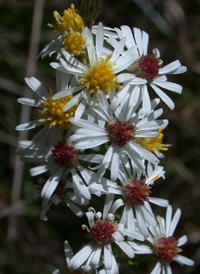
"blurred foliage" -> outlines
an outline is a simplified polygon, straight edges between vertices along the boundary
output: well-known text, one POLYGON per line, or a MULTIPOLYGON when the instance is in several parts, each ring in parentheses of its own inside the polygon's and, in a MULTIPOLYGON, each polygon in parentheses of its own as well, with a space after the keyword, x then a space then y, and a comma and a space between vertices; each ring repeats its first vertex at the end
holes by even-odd
MULTIPOLYGON (((195 0, 160 0, 142 1, 150 4, 153 8, 167 23, 170 31, 166 34, 151 20, 154 19, 150 9, 145 12, 137 5, 138 1, 129 0, 125 1, 113 0, 104 0, 102 10, 97 22, 101 20, 105 26, 118 27, 125 24, 143 29, 150 34, 149 51, 156 47, 160 50, 164 65, 177 59, 189 68, 186 74, 169 77, 170 81, 180 83, 183 87, 183 95, 170 94, 176 105, 175 111, 171 111, 163 104, 165 118, 169 119, 170 124, 164 132, 165 136, 164 142, 172 145, 161 163, 166 170, 166 180, 156 183, 154 187, 154 196, 165 198, 169 200, 175 211, 179 206, 182 210, 182 216, 175 236, 188 235, 188 242, 185 246, 183 255, 187 256, 195 260, 196 264, 193 268, 173 264, 173 274, 184 273, 200 274, 200 187, 199 181, 200 151, 200 87, 199 83, 200 71, 200 34, 200 0, 195 0)), ((81 230, 81 224, 87 222, 84 218, 77 220, 67 208, 61 206, 53 207, 49 215, 49 222, 42 222, 38 216, 41 200, 32 200, 31 192, 38 180, 30 177, 28 170, 30 166, 26 164, 21 191, 21 200, 12 207, 11 197, 15 158, 15 151, 17 147, 18 133, 14 130, 20 120, 21 106, 16 102, 17 98, 23 96, 24 88, 24 78, 26 74, 33 12, 35 0, 28 1, 0 0, 1 15, 0 20, 1 35, 0 40, 0 64, 1 68, 0 83, 1 92, 0 109, 0 225, 0 273, 31 274, 49 273, 44 266, 48 263, 54 265, 65 272, 66 267, 63 246, 64 240, 68 239, 76 252, 79 248, 77 244, 77 237, 79 244, 83 243, 85 232, 81 230), (9 241, 8 231, 14 212, 17 216, 15 225, 17 233, 15 240, 9 241)), ((39 51, 56 35, 47 25, 47 23, 54 23, 53 13, 54 9, 60 13, 72 3, 66 0, 50 0, 45 3, 39 51)), ((49 65, 50 60, 54 60, 54 56, 37 62, 37 71, 35 76, 48 86, 54 87, 54 71, 49 65)), ((140 264, 140 270, 134 266, 128 270, 122 264, 121 268, 124 273, 150 273, 143 260, 140 264)), ((155 208, 156 212, 162 215, 166 212, 162 209, 155 208)), ((92 204, 98 204, 96 197, 92 204)))

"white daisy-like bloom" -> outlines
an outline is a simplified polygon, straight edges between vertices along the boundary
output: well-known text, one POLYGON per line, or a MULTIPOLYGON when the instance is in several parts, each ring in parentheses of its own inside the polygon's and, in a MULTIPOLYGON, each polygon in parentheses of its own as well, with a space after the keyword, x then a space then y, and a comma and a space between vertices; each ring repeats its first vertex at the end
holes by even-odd
MULTIPOLYGON (((54 11, 54 16, 56 20, 56 25, 48 24, 48 25, 56 30, 60 34, 58 36, 45 46, 45 47, 39 54, 38 58, 41 56, 42 59, 49 55, 50 56, 56 52, 58 52, 62 49, 74 56, 78 56, 83 54, 87 45, 86 42, 84 31, 85 26, 83 20, 80 15, 76 12, 73 4, 71 4, 70 8, 64 11, 62 16, 56 11, 54 11)), ((114 29, 104 26, 104 39, 111 37, 117 38, 118 36, 114 29)), ((96 35, 98 26, 92 26, 92 33, 96 35)))
POLYGON ((170 263, 174 261, 178 262, 181 266, 182 265, 194 266, 194 261, 183 256, 178 254, 182 251, 180 247, 187 242, 187 238, 185 235, 177 240, 173 237, 174 232, 179 221, 181 214, 181 210, 178 208, 172 219, 172 209, 171 205, 168 205, 166 213, 166 219, 162 218, 158 215, 157 220, 158 226, 155 228, 149 227, 150 233, 149 237, 147 239, 150 244, 146 245, 133 242, 128 242, 133 248, 136 254, 153 254, 157 257, 158 261, 154 268, 150 274, 162 274, 160 273, 172 274, 170 263))
POLYGON ((117 209, 125 203, 120 199, 116 200, 113 204, 113 196, 115 196, 111 194, 107 196, 103 210, 103 214, 100 212, 96 212, 95 209, 91 208, 85 213, 88 219, 89 227, 82 225, 82 228, 87 230, 88 236, 92 241, 84 246, 80 251, 73 256, 68 265, 68 266, 71 271, 80 268, 84 264, 83 270, 87 272, 93 267, 99 266, 101 255, 103 252, 103 257, 104 267, 106 271, 111 271, 107 273, 115 274, 119 273, 118 266, 115 258, 112 252, 112 245, 114 241, 129 258, 133 258, 135 254, 131 246, 125 241, 124 236, 128 236, 143 242, 144 238, 138 231, 126 229, 122 223, 115 221, 115 217, 114 215, 117 209))
MULTIPOLYGON (((33 138, 33 142, 43 141, 46 140, 46 144, 52 138, 65 130, 69 129, 70 124, 67 120, 71 117, 74 117, 77 109, 82 108, 82 106, 75 105, 67 111, 65 112, 62 111, 63 106, 70 100, 72 99, 72 96, 67 96, 57 100, 52 100, 53 92, 47 90, 41 82, 34 77, 29 78, 24 78, 29 87, 33 90, 36 99, 30 98, 19 98, 18 102, 22 104, 36 108, 38 116, 38 119, 16 126, 16 130, 20 131, 29 130, 33 129, 37 127, 44 126, 39 131, 33 138)), ((63 73, 57 70, 56 77, 56 83, 58 91, 65 89, 65 90, 77 84, 76 77, 64 74, 66 75, 63 78, 63 73)))
POLYGON ((164 199, 156 198, 148 196, 151 192, 151 185, 153 185, 154 181, 163 176, 165 172, 161 166, 155 166, 154 170, 148 171, 144 179, 140 177, 144 176, 138 175, 136 176, 134 171, 131 166, 129 160, 127 159, 123 159, 123 163, 121 163, 120 171, 118 177, 121 183, 121 185, 107 180, 103 182, 99 183, 91 183, 89 187, 93 190, 99 191, 103 194, 111 193, 121 195, 123 200, 125 204, 121 220, 125 227, 129 229, 135 229, 135 218, 137 221, 137 225, 139 229, 146 239, 149 235, 148 226, 156 227, 157 223, 155 220, 154 216, 149 208, 149 202, 155 204, 159 206, 166 207, 168 206, 168 201, 164 199))
POLYGON ((118 177, 121 158, 125 153, 132 161, 136 169, 140 170, 144 170, 143 159, 155 164, 159 163, 158 158, 152 153, 139 145, 135 140, 135 138, 144 137, 152 137, 158 135, 158 130, 160 127, 164 127, 168 124, 168 120, 156 120, 162 113, 162 108, 154 112, 154 107, 158 104, 159 99, 152 101, 152 110, 150 115, 145 117, 141 115, 140 110, 136 113, 140 100, 135 101, 135 105, 129 106, 129 98, 128 94, 114 112, 110 107, 105 94, 100 90, 97 92, 99 101, 99 105, 91 105, 92 108, 100 117, 97 123, 92 121, 82 119, 72 118, 69 121, 76 126, 75 133, 69 139, 77 144, 75 144, 75 149, 83 149, 99 147, 102 145, 108 144, 109 146, 100 166, 96 167, 98 170, 97 177, 101 177, 107 168, 111 170, 111 180, 116 181, 118 177))
MULTIPOLYGON (((59 57, 59 52, 61 49, 68 52, 69 53, 73 56, 83 55, 87 45, 86 46, 84 31, 78 32, 71 29, 70 30, 69 32, 63 30, 63 34, 58 36, 46 45, 42 50, 38 56, 38 58, 41 57, 42 59, 46 57, 47 56, 51 57, 54 53, 58 52, 58 56, 56 57, 59 57), (71 46, 71 51, 70 49, 71 46)), ((114 30, 113 28, 107 27, 104 26, 104 40, 105 40, 109 37, 119 38, 118 37, 118 36, 114 30)), ((98 26, 92 26, 92 33, 96 35, 98 26)))
MULTIPOLYGON (((85 196, 79 195, 79 199, 75 194, 73 190, 72 192, 73 187, 73 183, 69 180, 65 182, 64 178, 61 177, 61 179, 50 199, 44 199, 41 206, 42 207, 42 211, 40 213, 40 219, 47 221, 48 219, 46 215, 47 212, 50 208, 52 204, 57 205, 60 203, 63 203, 69 207, 76 216, 81 217, 85 214, 79 206, 84 206, 88 204, 89 200, 84 197, 85 196)), ((41 196, 41 190, 45 183, 44 179, 40 178, 39 180, 39 184, 34 192, 34 193, 37 197, 41 196)), ((95 173, 89 169, 88 174, 89 174, 88 178, 89 186, 95 179, 95 173)), ((100 197, 103 192, 91 187, 90 192, 90 194, 94 194, 100 197)), ((111 181, 103 177, 100 180, 99 184, 104 185, 106 185, 111 181)), ((106 194, 107 194, 112 192, 106 192, 106 194)))
POLYGON ((41 197, 46 200, 49 200, 55 191, 61 179, 61 177, 68 180, 72 180, 73 191, 80 205, 83 201, 91 199, 91 194, 88 188, 89 181, 93 175, 92 171, 88 170, 81 165, 81 161, 84 161, 92 163, 101 163, 103 155, 93 154, 82 154, 80 150, 79 153, 74 147, 73 143, 66 140, 59 139, 57 138, 54 144, 48 152, 46 150, 46 146, 39 143, 39 144, 27 141, 21 141, 20 145, 24 148, 17 151, 17 153, 20 157, 21 160, 28 162, 33 162, 44 163, 44 164, 30 169, 31 176, 36 176, 44 173, 50 170, 50 176, 44 185, 41 192, 41 197))
POLYGON ((83 50, 85 49, 86 45, 86 43, 83 35, 82 34, 83 30, 85 27, 82 17, 75 11, 75 8, 73 4, 71 4, 70 8, 64 11, 62 16, 56 11, 54 11, 54 16, 56 20, 56 25, 50 24, 48 25, 53 28, 58 32, 59 32, 59 36, 54 39, 48 44, 45 47, 40 53, 38 57, 44 58, 48 55, 50 56, 54 53, 58 51, 62 48, 63 48, 71 54, 75 56, 80 55, 83 50))
POLYGON ((125 78, 121 77, 119 82, 117 82, 116 77, 119 73, 128 68, 136 59, 137 55, 133 56, 133 49, 131 48, 125 52, 123 49, 126 43, 126 38, 124 38, 117 44, 116 48, 112 51, 104 47, 104 31, 103 26, 100 22, 97 29, 97 33, 95 39, 95 44, 94 46, 93 36, 90 30, 87 28, 84 29, 83 34, 86 40, 87 46, 87 51, 86 55, 82 57, 82 62, 81 62, 66 51, 62 51, 62 55, 59 57, 60 63, 51 63, 52 67, 58 70, 60 70, 68 74, 72 74, 78 77, 78 81, 80 85, 69 90, 59 92, 52 97, 52 99, 58 99, 72 94, 74 95, 73 99, 64 106, 63 111, 66 111, 82 100, 85 97, 88 102, 93 101, 97 98, 96 95, 98 90, 100 90, 106 94, 110 94, 113 89, 117 89, 121 88, 121 84, 126 80, 126 76, 125 78))
MULTIPOLYGON (((47 221, 48 219, 46 215, 52 204, 57 205, 61 203, 67 206, 76 216, 81 217, 85 214, 79 206, 87 205, 88 204, 88 200, 83 197, 81 197, 81 203, 80 200, 76 196, 72 190, 73 186, 72 182, 69 181, 65 182, 64 180, 60 180, 58 185, 51 197, 50 199, 44 199, 41 205, 42 209, 39 216, 41 220, 47 221)), ((41 196, 41 191, 46 181, 42 178, 40 178, 36 187, 34 191, 35 198, 37 198, 41 196)))
MULTIPOLYGON (((180 94, 182 91, 182 86, 178 85, 178 84, 167 81, 166 74, 178 74, 186 72, 187 68, 181 65, 181 63, 177 60, 163 67, 162 66, 162 62, 160 58, 160 53, 158 49, 154 49, 152 54, 147 53, 149 39, 149 35, 144 31, 137 28, 133 28, 133 33, 129 26, 121 26, 121 29, 115 28, 116 31, 119 36, 119 39, 126 37, 126 46, 127 50, 134 49, 133 54, 138 56, 128 69, 127 73, 123 76, 123 80, 126 74, 127 82, 130 85, 137 85, 140 87, 143 99, 144 111, 149 114, 150 108, 150 99, 148 91, 148 84, 171 110, 175 108, 174 103, 169 97, 162 89, 164 89, 175 92, 180 94), (139 81, 141 78, 144 82, 139 81)), ((106 41, 115 48, 119 42, 115 38, 111 37, 106 41)), ((125 89, 120 90, 119 98, 123 97, 127 90, 125 89)), ((120 77, 119 75, 117 81, 120 81, 120 77)), ((131 91, 129 91, 134 93, 134 89, 131 91)))

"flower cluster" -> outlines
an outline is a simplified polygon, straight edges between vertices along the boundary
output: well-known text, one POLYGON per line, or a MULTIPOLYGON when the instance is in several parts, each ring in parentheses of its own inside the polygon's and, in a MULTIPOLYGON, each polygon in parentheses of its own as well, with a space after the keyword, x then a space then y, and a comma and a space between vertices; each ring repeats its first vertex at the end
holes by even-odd
MULTIPOLYGON (((38 164, 30 170, 31 176, 44 175, 39 181, 38 194, 43 199, 40 219, 47 220, 47 212, 52 204, 65 203, 77 217, 81 217, 85 214, 88 220, 89 225, 83 224, 82 228, 86 233, 86 243, 74 256, 69 243, 65 241, 65 250, 68 270, 73 273, 99 273, 115 274, 119 273, 120 254, 124 254, 133 261, 135 254, 152 254, 158 261, 150 274, 171 273, 170 263, 175 260, 181 264, 193 265, 193 261, 179 254, 182 250, 178 247, 187 241, 186 235, 177 240, 172 236, 181 215, 179 208, 172 219, 172 209, 167 200, 151 197, 154 183, 157 179, 164 178, 165 170, 160 164, 160 158, 164 157, 162 152, 167 150, 169 145, 163 143, 163 130, 168 126, 168 120, 160 118, 163 113, 163 109, 158 107, 161 99, 170 109, 174 109, 174 103, 162 89, 180 93, 183 87, 167 80, 167 74, 177 74, 185 72, 186 68, 176 61, 164 66, 158 49, 154 49, 152 54, 148 53, 149 34, 136 28, 131 29, 127 26, 113 29, 104 27, 102 23, 89 29, 80 13, 76 12, 73 3, 70 8, 64 11, 62 17, 57 11, 53 12, 57 24, 49 26, 59 32, 58 36, 43 49, 39 56, 43 58, 56 52, 57 56, 56 62, 50 63, 56 72, 56 83, 57 89, 54 93, 50 87, 46 88, 40 81, 33 77, 26 78, 26 82, 35 94, 36 99, 26 98, 17 99, 20 103, 38 108, 36 120, 17 126, 16 130, 26 130, 41 127, 31 140, 20 141, 17 153, 23 161, 32 162, 38 164), (167 208, 166 219, 154 216, 150 203, 167 208), (103 201, 102 213, 93 209, 91 200, 94 195, 103 201), (153 90, 159 98, 150 99, 153 90), (88 211, 85 212, 85 205, 89 205, 88 211)), ((54 273, 60 273, 53 266, 47 266, 54 273)))

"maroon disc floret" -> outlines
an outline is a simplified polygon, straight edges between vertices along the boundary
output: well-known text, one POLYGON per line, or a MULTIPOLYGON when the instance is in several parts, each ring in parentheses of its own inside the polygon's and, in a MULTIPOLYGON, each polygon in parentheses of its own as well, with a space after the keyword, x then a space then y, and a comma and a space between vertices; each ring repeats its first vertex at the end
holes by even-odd
POLYGON ((144 201, 148 201, 149 194, 151 193, 150 189, 152 188, 146 184, 145 185, 145 180, 140 180, 134 179, 127 182, 125 183, 122 189, 123 196, 125 201, 130 202, 136 205, 143 205, 144 203, 144 201))
POLYGON ((137 77, 145 79, 150 82, 159 75, 159 70, 161 67, 160 60, 161 62, 160 58, 158 58, 154 55, 146 54, 148 55, 141 56, 136 67, 135 66, 134 72, 137 77))
POLYGON ((99 220, 101 219, 97 220, 96 225, 91 228, 89 232, 89 237, 95 240, 100 245, 108 243, 113 241, 113 239, 112 235, 115 231, 116 229, 112 222, 111 222, 107 220, 99 220))
POLYGON ((177 247, 178 243, 172 236, 168 237, 162 237, 155 240, 153 248, 154 254, 164 261, 169 263, 173 261, 176 256, 177 258, 177 253, 181 251, 181 249, 177 247))
POLYGON ((62 167, 66 166, 67 167, 73 167, 75 164, 77 156, 77 152, 72 145, 67 142, 68 141, 62 140, 64 141, 59 141, 51 151, 52 151, 52 155, 54 159, 54 161, 62 167))
POLYGON ((112 143, 115 143, 115 146, 118 147, 122 147, 128 142, 133 139, 134 133, 134 128, 133 124, 129 121, 121 122, 123 121, 117 121, 113 123, 111 123, 107 126, 107 130, 109 134, 109 138, 112 143))

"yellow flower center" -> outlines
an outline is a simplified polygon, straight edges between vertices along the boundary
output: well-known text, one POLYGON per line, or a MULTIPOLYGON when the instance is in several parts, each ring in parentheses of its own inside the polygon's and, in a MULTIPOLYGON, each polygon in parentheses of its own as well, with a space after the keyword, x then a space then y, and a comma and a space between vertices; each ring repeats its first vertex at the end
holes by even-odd
POLYGON ((73 32, 66 35, 63 40, 63 45, 66 51, 67 51, 75 56, 81 53, 81 51, 85 48, 86 44, 85 41, 81 35, 81 34, 74 32, 73 32))
POLYGON ((104 59, 102 58, 98 58, 95 65, 91 67, 86 71, 85 69, 83 72, 83 78, 79 79, 79 82, 83 82, 86 87, 91 93, 95 93, 98 90, 100 90, 104 92, 104 93, 111 92, 113 88, 115 88, 119 89, 121 85, 116 84, 115 76, 113 72, 112 71, 112 67, 116 64, 114 63, 109 61, 111 57, 111 54, 104 59))
POLYGON ((83 30, 85 26, 82 18, 79 14, 75 12, 75 9, 73 4, 72 3, 70 7, 68 10, 64 10, 63 15, 64 16, 60 16, 60 14, 56 11, 54 11, 54 16, 56 20, 56 26, 52 25, 49 25, 54 28, 58 31, 62 33, 65 32, 70 32, 70 30, 76 31, 81 33, 83 30))
POLYGON ((166 144, 162 144, 162 140, 164 135, 162 132, 163 129, 161 128, 160 127, 158 136, 154 137, 149 137, 143 138, 139 137, 135 138, 135 141, 141 146, 152 152, 156 151, 160 153, 160 151, 166 151, 170 145, 166 144))
POLYGON ((68 119, 75 116, 74 115, 75 111, 76 111, 77 105, 74 106, 68 110, 69 111, 63 112, 62 110, 66 103, 70 101, 72 99, 72 95, 68 96, 58 99, 54 100, 50 100, 53 94, 51 91, 51 94, 47 101, 43 100, 39 101, 44 105, 43 111, 42 109, 41 114, 45 117, 41 119, 39 119, 39 122, 44 123, 48 123, 50 124, 49 128, 56 127, 62 130, 66 130, 70 126, 70 122, 68 122, 68 119))

